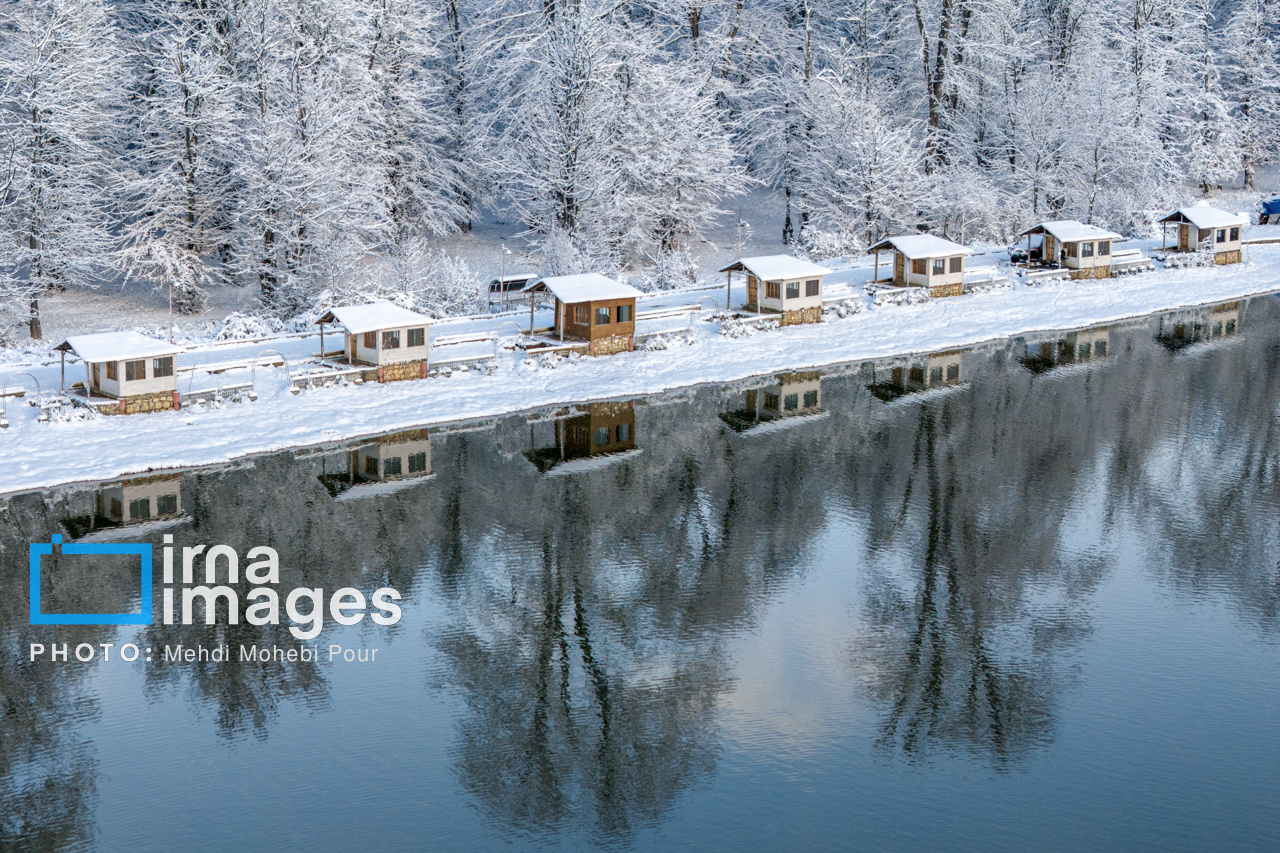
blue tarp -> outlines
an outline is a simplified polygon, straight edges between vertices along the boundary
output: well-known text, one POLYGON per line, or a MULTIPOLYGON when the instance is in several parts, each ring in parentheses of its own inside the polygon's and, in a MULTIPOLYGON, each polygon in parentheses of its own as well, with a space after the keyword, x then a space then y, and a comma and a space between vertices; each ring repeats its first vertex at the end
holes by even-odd
POLYGON ((1280 198, 1274 198, 1276 199, 1263 200, 1262 202, 1263 212, 1268 215, 1280 215, 1280 198))

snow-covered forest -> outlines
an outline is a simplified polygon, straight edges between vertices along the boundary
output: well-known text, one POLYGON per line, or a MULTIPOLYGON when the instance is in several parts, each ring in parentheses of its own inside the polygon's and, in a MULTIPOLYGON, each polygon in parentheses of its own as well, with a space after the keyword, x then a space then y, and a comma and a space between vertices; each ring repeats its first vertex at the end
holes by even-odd
POLYGON ((1036 218, 1070 217, 1133 233, 1193 187, 1250 186, 1256 170, 1280 155, 1280 0, 535 0, 5 0, 0 8, 0 311, 39 337, 39 301, 50 292, 129 279, 173 290, 178 311, 198 312, 215 287, 251 288, 261 311, 288 317, 355 292, 402 298, 440 314, 476 310, 481 299, 474 274, 448 251, 448 239, 493 210, 519 223, 543 273, 628 270, 651 286, 675 285, 691 277, 690 246, 747 192, 768 190, 785 206, 781 239, 803 253, 830 255, 859 250, 886 231, 925 229, 963 240, 1005 240, 1036 218))

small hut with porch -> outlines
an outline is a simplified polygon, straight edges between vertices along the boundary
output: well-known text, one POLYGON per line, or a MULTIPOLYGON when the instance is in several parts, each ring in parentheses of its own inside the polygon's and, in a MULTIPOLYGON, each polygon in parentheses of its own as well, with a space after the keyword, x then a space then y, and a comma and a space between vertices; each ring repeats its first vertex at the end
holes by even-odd
POLYGON ((1123 239, 1120 235, 1101 228, 1074 220, 1043 221, 1020 234, 1027 239, 1029 257, 1031 237, 1038 236, 1042 238, 1042 263, 1048 266, 1059 265, 1069 270, 1072 279, 1084 279, 1109 278, 1111 274, 1112 246, 1113 242, 1123 239))
POLYGON ((735 432, 741 434, 759 434, 800 422, 787 419, 815 418, 824 416, 821 393, 821 373, 814 371, 777 374, 772 384, 746 390, 742 404, 722 414, 721 420, 735 432))
POLYGON ((782 326, 821 321, 823 277, 832 271, 818 265, 787 255, 774 255, 740 259, 719 270, 727 275, 727 288, 731 289, 733 273, 746 274, 747 295, 745 309, 760 313, 780 314, 782 326))
POLYGON ((371 304, 347 306, 331 309, 316 321, 320 327, 322 354, 324 327, 329 324, 339 324, 344 330, 344 354, 351 365, 363 364, 377 367, 377 380, 383 382, 426 377, 430 350, 429 327, 432 318, 387 302, 376 302, 371 304))
POLYGON ((566 474, 591 470, 604 464, 626 458, 639 452, 636 445, 634 401, 610 401, 587 404, 583 412, 554 421, 552 441, 549 445, 534 438, 532 423, 530 439, 531 449, 524 455, 543 474, 566 474))
POLYGON ((112 332, 69 337, 56 347, 65 362, 66 353, 71 352, 83 359, 86 368, 85 395, 88 402, 104 414, 129 414, 177 409, 180 405, 173 357, 184 349, 168 342, 145 337, 135 332, 112 332), (107 398, 94 403, 94 397, 107 398))
POLYGON ((945 239, 925 234, 888 237, 868 249, 875 256, 876 262, 873 283, 881 282, 879 271, 881 251, 893 252, 893 275, 883 281, 905 287, 927 287, 934 298, 962 295, 964 291, 964 257, 973 253, 972 249, 945 239))
POLYGON ((586 341, 589 355, 608 355, 634 349, 636 298, 642 294, 636 289, 596 273, 547 277, 539 280, 530 287, 530 324, 532 329, 537 294, 550 293, 554 297, 555 317, 553 329, 560 340, 586 341))
POLYGON ((1205 250, 1213 253, 1215 263, 1220 265, 1242 262, 1243 231, 1247 218, 1238 214, 1231 214, 1206 204, 1200 204, 1178 210, 1159 220, 1165 230, 1162 248, 1188 252, 1205 250), (1177 224, 1178 236, 1176 248, 1168 247, 1167 228, 1168 224, 1177 224))

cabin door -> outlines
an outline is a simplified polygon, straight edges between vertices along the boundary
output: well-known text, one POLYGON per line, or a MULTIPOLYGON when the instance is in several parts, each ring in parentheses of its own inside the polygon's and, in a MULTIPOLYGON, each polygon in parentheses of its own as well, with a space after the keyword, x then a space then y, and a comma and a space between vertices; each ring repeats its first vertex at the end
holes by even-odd
POLYGON ((753 275, 749 275, 747 282, 747 305, 755 310, 758 306, 758 296, 759 280, 753 275))
POLYGON ((92 387, 89 391, 97 390, 101 387, 100 374, 100 364, 96 362, 92 364, 92 387))
POLYGON ((1189 228, 1187 224, 1181 224, 1179 227, 1179 248, 1183 250, 1189 250, 1190 248, 1189 228))
POLYGON ((906 284, 905 265, 905 260, 903 254, 895 251, 894 258, 894 282, 906 284))

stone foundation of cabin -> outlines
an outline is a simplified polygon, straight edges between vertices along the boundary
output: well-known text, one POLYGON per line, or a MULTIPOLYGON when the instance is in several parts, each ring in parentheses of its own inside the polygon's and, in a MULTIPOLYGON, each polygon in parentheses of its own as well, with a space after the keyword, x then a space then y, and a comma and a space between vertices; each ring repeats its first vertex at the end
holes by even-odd
POLYGON ((419 360, 379 366, 375 374, 377 381, 382 382, 388 382, 408 380, 423 378, 427 375, 427 362, 419 360))
POLYGON ((791 310, 782 312, 780 322, 780 326, 786 326, 821 322, 821 307, 816 306, 795 310, 791 310))
POLYGON ((964 286, 963 282, 955 282, 947 284, 932 286, 928 289, 932 298, 943 298, 964 295, 964 286))
POLYGON ((117 399, 108 403, 90 403, 90 407, 105 415, 120 415, 146 413, 174 410, 180 408, 178 401, 178 392, 163 391, 147 394, 133 395, 117 399))
POLYGON ((1240 249, 1234 250, 1223 251, 1215 253, 1215 264, 1220 265, 1242 263, 1242 253, 1240 249))
POLYGON ((1074 280, 1089 279, 1102 279, 1111 277, 1110 266, 1096 266, 1094 267, 1071 270, 1070 278, 1074 280))
POLYGON ((597 356, 603 356, 633 350, 633 336, 612 336, 591 341, 588 350, 590 355, 597 356))

